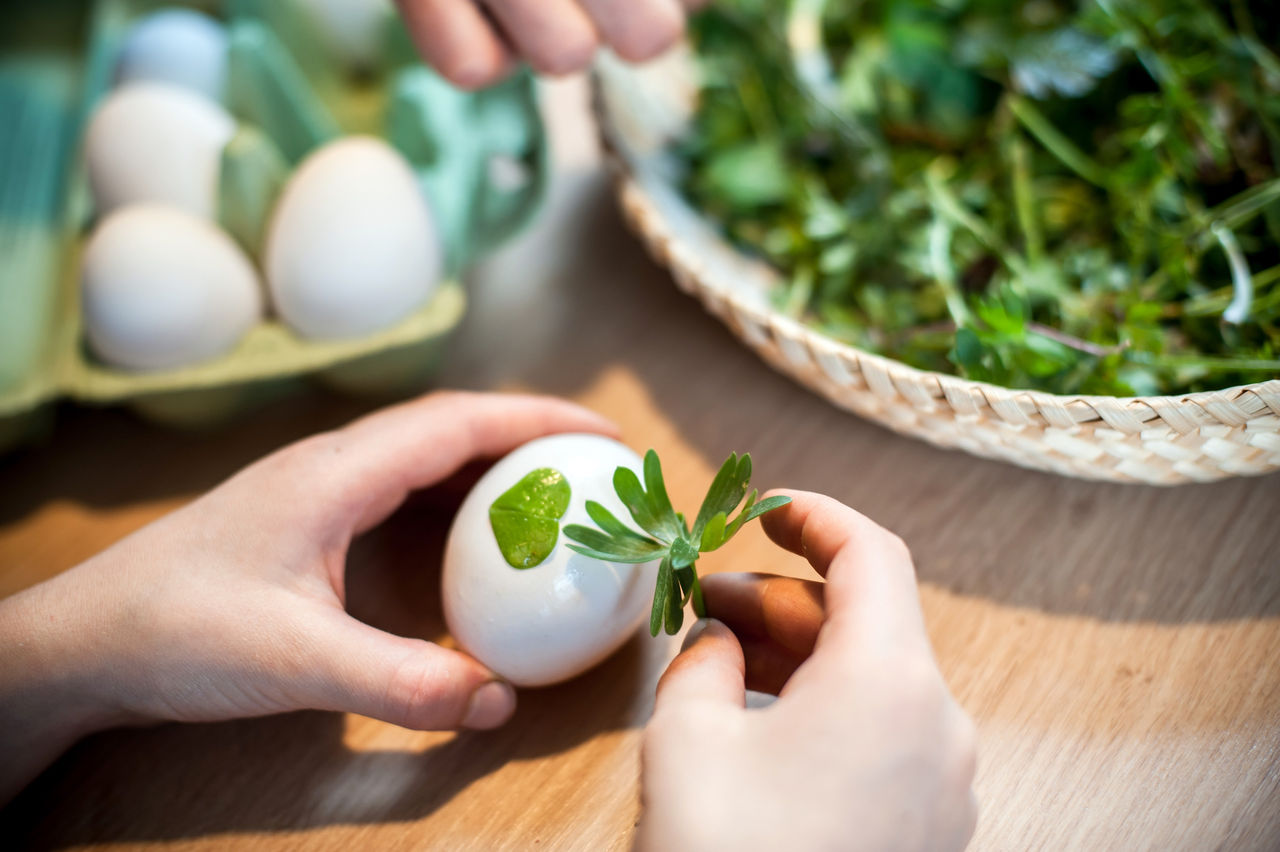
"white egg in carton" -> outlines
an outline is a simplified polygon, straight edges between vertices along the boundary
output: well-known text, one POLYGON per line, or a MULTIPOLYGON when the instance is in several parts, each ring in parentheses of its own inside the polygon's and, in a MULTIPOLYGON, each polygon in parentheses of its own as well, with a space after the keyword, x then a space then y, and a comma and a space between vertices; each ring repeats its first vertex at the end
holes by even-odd
MULTIPOLYGON (((268 299, 246 296, 247 283, 260 290, 251 260, 217 223, 221 153, 236 132, 236 119, 213 97, 225 87, 227 36, 219 22, 194 10, 166 8, 141 19, 125 41, 117 65, 118 86, 100 105, 89 122, 85 148, 89 181, 99 219, 84 254, 82 281, 87 339, 95 354, 108 363, 129 369, 165 369, 195 363, 230 351, 268 306, 296 333, 312 339, 339 339, 369 334, 399 322, 430 299, 443 273, 443 247, 428 204, 409 162, 384 140, 367 136, 339 138, 313 151, 287 179, 267 226, 261 259, 268 299)), ((368 2, 320 4, 322 21, 337 22, 359 10, 338 7, 377 7, 368 2)))
POLYGON ((95 0, 71 14, 32 6, 14 23, 56 37, 38 63, 11 62, 0 69, 0 122, 11 132, 0 150, 0 199, 14 215, 0 222, 0 278, 8 286, 0 309, 0 449, 48 421, 40 412, 60 397, 95 403, 124 402, 162 421, 198 424, 217 420, 310 377, 343 391, 406 394, 427 383, 467 301, 458 276, 467 265, 511 236, 534 214, 546 190, 547 153, 532 77, 522 72, 487 90, 463 93, 423 66, 388 0, 193 0, 180 7, 148 0, 95 0))

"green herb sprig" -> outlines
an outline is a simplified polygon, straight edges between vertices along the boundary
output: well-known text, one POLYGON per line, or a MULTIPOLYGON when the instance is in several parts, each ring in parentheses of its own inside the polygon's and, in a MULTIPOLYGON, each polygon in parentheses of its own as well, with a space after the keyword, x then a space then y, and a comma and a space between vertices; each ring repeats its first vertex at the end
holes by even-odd
POLYGON ((659 459, 652 449, 645 454, 642 481, 632 469, 618 466, 612 481, 616 492, 643 534, 628 527, 598 502, 588 501, 585 508, 597 527, 569 525, 562 531, 573 543, 566 546, 585 556, 609 562, 637 564, 660 560, 649 626, 652 637, 665 627, 667 634, 676 634, 682 625, 685 605, 691 604, 698 618, 706 615, 695 562, 703 554, 717 549, 730 540, 746 523, 790 502, 790 497, 776 496, 757 501, 757 490, 748 491, 752 470, 751 455, 731 453, 713 480, 692 526, 674 509, 667 493, 659 459), (728 517, 742 504, 742 508, 732 519, 728 517))

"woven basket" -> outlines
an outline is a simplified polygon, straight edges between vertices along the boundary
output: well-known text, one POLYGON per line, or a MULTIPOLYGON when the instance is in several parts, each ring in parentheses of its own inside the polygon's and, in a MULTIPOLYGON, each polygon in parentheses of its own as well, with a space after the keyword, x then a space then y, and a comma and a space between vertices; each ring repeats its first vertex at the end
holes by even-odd
POLYGON ((1154 397, 1069 396, 1006 388, 915 368, 834 340, 772 310, 766 294, 779 278, 773 267, 737 252, 674 188, 678 166, 667 152, 669 143, 684 131, 695 102, 696 82, 689 53, 676 52, 664 60, 637 68, 602 58, 595 73, 594 106, 623 213, 657 262, 669 267, 681 289, 695 297, 773 367, 843 408, 907 435, 1022 466, 1080 478, 1165 485, 1271 472, 1280 468, 1280 379, 1218 391, 1154 397))

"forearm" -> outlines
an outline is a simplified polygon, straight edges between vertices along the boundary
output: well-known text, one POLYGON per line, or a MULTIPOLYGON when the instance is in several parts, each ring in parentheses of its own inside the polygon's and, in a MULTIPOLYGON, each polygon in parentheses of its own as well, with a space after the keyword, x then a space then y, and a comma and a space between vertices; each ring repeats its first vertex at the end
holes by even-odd
POLYGON ((74 578, 63 575, 0 602, 0 732, 0 804, 9 800, 80 737, 113 724, 114 714, 101 693, 94 673, 92 615, 98 603, 79 593, 74 578))

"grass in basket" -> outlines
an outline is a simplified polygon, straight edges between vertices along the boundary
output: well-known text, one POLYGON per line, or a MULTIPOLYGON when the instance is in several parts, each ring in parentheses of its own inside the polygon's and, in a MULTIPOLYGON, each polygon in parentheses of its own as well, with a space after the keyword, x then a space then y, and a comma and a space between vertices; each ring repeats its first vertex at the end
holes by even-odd
POLYGON ((739 246, 768 260, 785 274, 776 306, 839 339, 920 367, 1010 386, 1064 393, 1148 395, 1218 388, 1280 376, 1280 19, 1269 0, 1092 0, 1006 4, 912 0, 724 0, 696 19, 691 29, 704 81, 691 133, 678 148, 688 166, 684 188, 739 246))
POLYGON ((731 454, 713 480, 692 526, 674 509, 667 494, 659 458, 651 448, 644 457, 643 485, 634 470, 618 466, 612 479, 615 491, 642 532, 631 529, 596 501, 588 501, 585 507, 596 527, 573 524, 564 527, 565 536, 574 542, 566 546, 585 556, 614 563, 644 563, 660 560, 649 626, 652 637, 662 629, 674 636, 683 624, 685 606, 691 604, 698 618, 706 615, 695 563, 700 556, 726 544, 747 522, 790 502, 790 497, 776 496, 757 501, 757 491, 747 492, 752 471, 750 454, 731 454), (742 504, 735 517, 728 517, 742 504))

